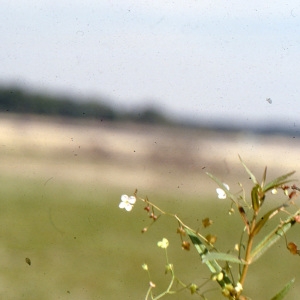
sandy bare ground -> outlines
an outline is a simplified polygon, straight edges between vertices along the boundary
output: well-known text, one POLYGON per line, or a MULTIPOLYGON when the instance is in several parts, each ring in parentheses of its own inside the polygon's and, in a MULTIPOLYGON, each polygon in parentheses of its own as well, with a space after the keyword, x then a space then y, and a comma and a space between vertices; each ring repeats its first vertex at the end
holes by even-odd
POLYGON ((28 178, 35 177, 44 180, 70 180, 76 183, 85 182, 102 185, 107 188, 119 188, 129 192, 136 188, 147 193, 156 189, 184 193, 202 193, 211 190, 216 186, 205 175, 206 171, 216 174, 221 179, 230 183, 247 180, 247 176, 242 168, 238 158, 239 153, 247 164, 260 177, 266 164, 272 175, 281 175, 292 170, 299 171, 299 155, 300 143, 298 139, 291 136, 261 136, 244 133, 228 134, 191 129, 175 128, 118 123, 71 121, 28 116, 8 115, 3 114, 0 119, 0 148, 1 160, 0 169, 2 174, 28 178))

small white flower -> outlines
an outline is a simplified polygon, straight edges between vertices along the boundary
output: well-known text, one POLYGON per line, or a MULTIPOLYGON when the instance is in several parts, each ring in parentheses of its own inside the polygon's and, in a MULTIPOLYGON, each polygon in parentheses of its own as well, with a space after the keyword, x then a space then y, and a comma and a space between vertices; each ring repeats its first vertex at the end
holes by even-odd
MULTIPOLYGON (((226 194, 224 190, 220 188, 217 188, 216 191, 218 195, 218 198, 221 199, 226 199, 226 194)), ((226 187, 227 190, 230 190, 229 186, 225 183, 222 184, 226 187)))
POLYGON ((136 201, 136 197, 134 196, 130 196, 129 198, 129 196, 124 194, 124 195, 121 196, 121 203, 119 204, 119 208, 123 209, 124 207, 126 211, 131 211, 136 201))
POLYGON ((163 238, 161 242, 160 240, 157 244, 158 247, 165 249, 169 246, 169 241, 165 238, 163 238))

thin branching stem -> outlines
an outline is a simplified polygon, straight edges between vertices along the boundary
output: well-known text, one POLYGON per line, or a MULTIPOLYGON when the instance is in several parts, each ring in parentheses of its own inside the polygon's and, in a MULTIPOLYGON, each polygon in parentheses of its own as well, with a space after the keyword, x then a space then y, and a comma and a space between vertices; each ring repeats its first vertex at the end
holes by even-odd
POLYGON ((212 244, 203 236, 198 232, 197 232, 185 224, 183 222, 176 214, 174 214, 166 212, 151 202, 147 199, 140 198, 140 200, 150 205, 162 214, 165 215, 175 218, 183 227, 188 229, 194 232, 202 239, 212 247, 214 248, 213 244, 212 244))

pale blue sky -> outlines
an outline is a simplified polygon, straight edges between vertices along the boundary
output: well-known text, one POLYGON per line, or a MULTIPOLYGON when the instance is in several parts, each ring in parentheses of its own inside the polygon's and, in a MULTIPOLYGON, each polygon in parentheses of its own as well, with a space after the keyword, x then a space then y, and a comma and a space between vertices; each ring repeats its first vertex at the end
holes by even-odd
POLYGON ((22 87, 46 89, 52 91, 66 91, 78 96, 103 95, 110 97, 117 107, 140 107, 146 103, 156 105, 169 114, 179 117, 189 116, 192 120, 242 120, 247 123, 264 122, 268 124, 274 120, 293 126, 299 126, 300 106, 300 1, 295 1, 209 1, 132 1, 126 0, 112 1, 90 0, 80 1, 70 0, 33 1, 1 1, 0 52, 0 82, 16 82, 22 87), (267 102, 266 98, 272 98, 272 104, 267 102))

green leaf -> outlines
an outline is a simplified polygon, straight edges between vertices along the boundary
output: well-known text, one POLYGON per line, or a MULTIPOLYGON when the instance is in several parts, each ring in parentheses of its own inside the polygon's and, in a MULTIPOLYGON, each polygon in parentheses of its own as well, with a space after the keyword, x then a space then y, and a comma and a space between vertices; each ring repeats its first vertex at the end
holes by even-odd
MULTIPOLYGON (((218 284, 224 289, 228 283, 229 284, 233 284, 230 279, 222 268, 216 261, 217 260, 211 259, 213 260, 207 260, 205 263, 209 269, 212 274, 216 274, 223 273, 222 279, 221 280, 217 280, 218 284)), ((202 262, 206 256, 210 254, 209 250, 207 248, 204 243, 202 243, 200 239, 198 237, 191 229, 185 228, 186 233, 187 233, 201 258, 202 262)))
POLYGON ((249 260, 251 263, 255 261, 261 256, 272 246, 293 226, 296 222, 294 218, 294 216, 295 216, 300 213, 299 209, 292 217, 290 217, 285 221, 279 225, 260 242, 252 251, 250 255, 250 260, 249 260))
POLYGON ((226 261, 229 262, 241 264, 245 264, 247 263, 243 260, 233 255, 225 253, 211 252, 210 253, 205 255, 202 260, 203 263, 205 263, 209 261, 216 260, 226 261))
POLYGON ((261 187, 262 187, 262 189, 265 184, 267 171, 267 167, 266 165, 264 172, 262 180, 261 187))
POLYGON ((271 300, 280 300, 284 298, 287 294, 294 283, 295 282, 295 278, 294 278, 289 282, 288 282, 280 292, 274 296, 271 300))
MULTIPOLYGON (((207 254, 209 254, 209 251, 204 243, 201 242, 201 241, 195 233, 189 229, 185 228, 185 230, 189 236, 192 242, 200 256, 202 261, 207 254)), ((216 261, 208 261, 206 264, 212 273, 218 273, 222 271, 222 268, 218 264, 216 261)))
POLYGON ((245 164, 239 154, 239 158, 246 171, 249 175, 254 184, 257 185, 259 184, 255 176, 254 175, 248 168, 245 164))
POLYGON ((293 181, 292 179, 288 180, 286 179, 295 173, 295 171, 291 171, 293 172, 290 172, 277 178, 263 187, 263 192, 266 192, 272 189, 289 182, 293 181))
POLYGON ((268 220, 270 219, 279 212, 282 208, 286 206, 285 204, 284 204, 280 206, 274 209, 273 209, 266 213, 256 225, 253 231, 253 235, 255 235, 259 233, 259 232, 268 220))

